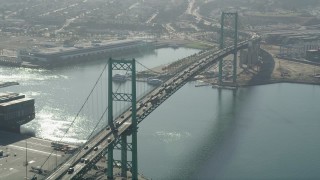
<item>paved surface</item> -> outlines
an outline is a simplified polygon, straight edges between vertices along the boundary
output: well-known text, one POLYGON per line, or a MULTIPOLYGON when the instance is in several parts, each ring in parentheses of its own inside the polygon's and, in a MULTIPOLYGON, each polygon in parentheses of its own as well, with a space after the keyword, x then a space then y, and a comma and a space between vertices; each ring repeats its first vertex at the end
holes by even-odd
POLYGON ((26 174, 28 178, 27 179, 31 179, 36 173, 37 179, 42 179, 47 172, 52 170, 64 160, 68 155, 61 151, 55 151, 51 145, 51 141, 41 139, 32 137, 26 137, 22 135, 0 131, 0 151, 3 150, 3 156, 0 156, 0 180, 5 179, 26 179, 26 174), (54 153, 48 160, 43 167, 43 172, 41 175, 38 170, 32 170, 36 167, 42 165, 48 157, 48 155, 53 151, 54 153), (26 161, 28 162, 28 166, 26 166, 26 161), (26 149, 26 144, 27 146, 27 152, 26 149))
POLYGON ((273 56, 274 61, 275 65, 271 76, 271 80, 274 81, 284 81, 304 83, 318 84, 320 83, 320 79, 316 76, 320 74, 320 66, 313 65, 305 63, 300 62, 296 62, 292 60, 281 59, 281 58, 276 57, 277 53, 279 53, 279 47, 277 46, 265 45, 261 47, 263 48, 269 53, 273 56))

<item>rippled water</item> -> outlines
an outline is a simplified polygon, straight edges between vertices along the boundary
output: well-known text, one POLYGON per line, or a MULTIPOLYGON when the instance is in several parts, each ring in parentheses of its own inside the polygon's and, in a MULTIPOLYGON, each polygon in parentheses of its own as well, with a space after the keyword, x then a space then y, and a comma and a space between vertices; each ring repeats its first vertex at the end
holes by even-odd
POLYGON ((139 154, 140 168, 144 174, 155 179, 292 179, 320 179, 320 158, 318 154, 320 147, 318 140, 320 136, 320 114, 318 108, 320 100, 320 87, 311 85, 287 84, 277 84, 245 88, 241 88, 236 92, 228 90, 219 91, 210 87, 204 87, 196 88, 194 83, 188 83, 172 97, 146 118, 139 128, 139 154))
MULTIPOLYGON (((54 140, 59 140, 64 133, 68 128, 81 107, 107 61, 94 61, 83 64, 66 67, 57 68, 53 70, 43 70, 20 68, 0 67, 0 77, 2 81, 16 81, 21 84, 18 86, 14 86, 0 89, 5 92, 8 91, 19 92, 31 97, 35 98, 36 104, 36 118, 32 121, 22 127, 22 131, 31 130, 35 133, 37 137, 54 140)), ((89 134, 95 126, 106 107, 107 98, 106 95, 106 75, 104 74, 102 81, 97 84, 97 88, 90 97, 88 102, 79 115, 73 126, 69 130, 68 134, 62 141, 74 143, 85 142, 89 134)), ((144 65, 150 68, 161 65, 165 65, 169 63, 198 52, 199 50, 184 48, 180 48, 175 50, 170 48, 164 48, 142 54, 139 53, 124 57, 128 59, 134 58, 144 65)), ((137 83, 138 94, 149 89, 153 88, 142 83, 137 83)), ((117 104, 115 110, 124 110, 125 107, 117 104)), ((106 123, 106 117, 102 117, 101 125, 106 123)), ((137 70, 145 70, 143 67, 137 64, 137 70)), ((129 83, 120 86, 120 89, 127 87, 129 83)), ((115 84, 115 89, 119 86, 115 84)))

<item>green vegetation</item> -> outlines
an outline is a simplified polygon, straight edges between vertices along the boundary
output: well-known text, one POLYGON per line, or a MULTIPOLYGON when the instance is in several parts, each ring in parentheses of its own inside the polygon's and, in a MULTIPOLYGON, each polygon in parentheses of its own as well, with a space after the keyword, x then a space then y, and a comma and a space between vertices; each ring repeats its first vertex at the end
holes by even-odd
POLYGON ((213 48, 211 46, 197 42, 190 42, 192 43, 188 43, 184 45, 184 46, 188 48, 199 49, 204 49, 213 48))

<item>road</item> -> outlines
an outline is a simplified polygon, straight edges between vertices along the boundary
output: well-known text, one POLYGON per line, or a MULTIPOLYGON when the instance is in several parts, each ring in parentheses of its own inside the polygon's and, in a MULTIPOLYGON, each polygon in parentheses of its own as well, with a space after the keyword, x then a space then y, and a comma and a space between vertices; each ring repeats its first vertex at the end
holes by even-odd
POLYGON ((152 22, 153 19, 157 17, 156 16, 160 13, 158 11, 154 13, 145 23, 147 23, 147 24, 152 22))

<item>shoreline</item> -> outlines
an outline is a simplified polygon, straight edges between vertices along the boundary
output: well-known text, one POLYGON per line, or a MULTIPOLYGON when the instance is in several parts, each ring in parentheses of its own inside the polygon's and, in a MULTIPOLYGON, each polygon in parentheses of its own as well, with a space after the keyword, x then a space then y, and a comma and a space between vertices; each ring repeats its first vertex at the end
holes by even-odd
MULTIPOLYGON (((128 55, 137 53, 134 51, 124 52, 119 52, 110 54, 114 56, 107 56, 101 57, 100 55, 94 58, 84 57, 85 58, 80 58, 77 60, 72 59, 67 62, 63 62, 61 61, 54 63, 48 64, 31 62, 24 60, 18 63, 17 62, 3 61, 0 60, 0 66, 9 67, 23 68, 38 69, 45 69, 49 70, 61 67, 66 67, 78 64, 81 64, 93 61, 99 61, 111 58, 116 58, 124 54, 128 55)), ((208 49, 208 46, 202 45, 201 43, 184 40, 178 40, 176 41, 172 40, 160 40, 151 45, 153 46, 152 51, 156 49, 167 48, 177 49, 180 48, 188 48, 197 49, 201 50, 208 49)))
POLYGON ((258 83, 254 84, 248 84, 238 85, 238 87, 245 87, 260 86, 264 85, 277 84, 285 83, 292 84, 297 84, 312 85, 320 86, 320 83, 312 82, 297 81, 285 80, 270 80, 272 81, 258 83))
POLYGON ((320 67, 312 64, 276 58, 274 58, 272 51, 269 51, 263 48, 260 49, 260 54, 262 62, 258 69, 260 70, 255 70, 256 66, 249 68, 244 69, 239 67, 239 71, 236 84, 231 83, 233 82, 226 81, 219 86, 216 78, 212 79, 210 77, 202 79, 208 85, 226 87, 247 87, 264 85, 282 83, 300 84, 313 85, 320 85, 320 77, 316 76, 316 74, 320 74, 320 67))
POLYGON ((12 86, 19 85, 19 83, 18 82, 14 82, 8 81, 10 82, 0 82, 0 88, 3 88, 12 86))
POLYGON ((281 59, 277 59, 273 58, 272 52, 270 52, 262 48, 261 49, 260 54, 261 54, 263 58, 262 59, 263 62, 261 67, 260 68, 261 70, 254 75, 252 77, 249 81, 238 86, 240 87, 244 87, 264 85, 282 83, 302 84, 311 85, 320 85, 320 78, 316 79, 309 74, 309 75, 305 75, 305 79, 300 79, 300 74, 305 73, 304 69, 294 69, 294 67, 289 67, 293 65, 302 66, 300 67, 305 66, 310 69, 309 65, 310 66, 312 66, 319 67, 319 66, 306 63, 287 60, 281 59), (281 72, 285 70, 288 71, 292 75, 288 76, 283 76, 281 72), (280 62, 282 62, 283 66, 283 67, 280 66, 280 62))
MULTIPOLYGON (((123 53, 117 53, 113 55, 115 56, 106 56, 102 58, 101 57, 93 58, 84 58, 86 59, 81 58, 78 60, 71 60, 67 62, 62 62, 51 64, 34 63, 27 61, 24 60, 18 63, 14 62, 2 61, 0 59, 0 66, 18 68, 40 69, 43 69, 50 70, 62 67, 66 67, 79 64, 83 64, 94 61, 100 61, 114 57, 115 58, 119 57, 119 55, 123 53)), ((208 49, 208 46, 206 46, 198 42, 196 42, 185 40, 176 40, 178 41, 170 40, 159 40, 153 44, 153 47, 151 51, 153 51, 157 49, 166 48, 178 49, 179 48, 188 48, 202 50, 208 49)), ((127 55, 134 54, 137 52, 132 51, 124 53, 127 55)))
MULTIPOLYGON (((273 77, 275 68, 275 61, 272 54, 266 50, 261 48, 261 54, 265 56, 263 65, 261 67, 261 71, 260 71, 253 75, 251 79, 247 82, 241 82, 235 86, 240 87, 246 87, 264 85, 280 83, 292 83, 299 84, 316 85, 320 85, 320 81, 318 82, 310 82, 309 80, 305 80, 299 79, 301 80, 289 79, 276 79, 273 77)), ((60 64, 57 66, 52 66, 48 67, 42 66, 30 66, 30 63, 26 66, 22 64, 18 66, 15 64, 0 64, 3 66, 12 67, 20 67, 34 69, 48 69, 48 70, 57 68, 62 67, 66 67, 71 65, 76 64, 86 63, 88 61, 77 61, 79 62, 60 64)), ((178 45, 174 47, 172 46, 173 42, 172 40, 166 40, 168 41, 163 41, 159 44, 155 45, 155 49, 166 48, 191 48, 187 45, 193 42, 183 40, 173 45, 178 45)), ((304 62, 291 60, 286 60, 292 62, 311 65, 319 67, 319 64, 312 64, 304 62)), ((162 69, 163 65, 157 66, 151 69, 162 69)), ((0 85, 0 89, 2 87, 7 87, 7 85, 0 85)), ((179 60, 171 63, 168 66, 178 62, 179 60)), ((103 59, 97 59, 94 61, 100 61, 103 59)), ((8 86, 18 85, 18 84, 11 84, 8 86)), ((202 48, 194 48, 197 49, 204 49, 202 48)), ((286 59, 281 59, 284 60, 286 59)), ((215 83, 210 83, 213 84, 215 83)))

